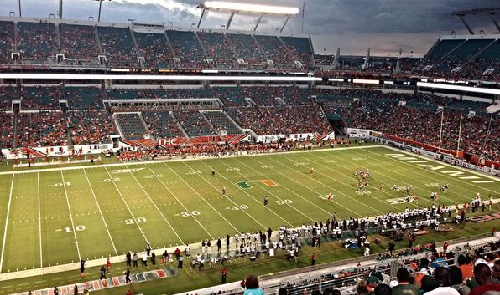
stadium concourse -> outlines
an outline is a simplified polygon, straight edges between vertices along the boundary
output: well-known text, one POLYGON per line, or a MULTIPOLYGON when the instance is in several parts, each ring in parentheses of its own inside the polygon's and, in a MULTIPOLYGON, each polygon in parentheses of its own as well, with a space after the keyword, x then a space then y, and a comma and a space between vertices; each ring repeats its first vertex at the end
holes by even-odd
POLYGON ((129 294, 140 292, 147 294, 264 294, 276 294, 448 294, 475 295, 490 290, 500 291, 500 243, 495 228, 499 226, 500 140, 500 35, 441 36, 423 58, 332 55, 321 54, 308 35, 270 34, 227 30, 185 29, 149 24, 1 17, 0 22, 0 230, 2 237, 0 264, 0 294, 129 294))

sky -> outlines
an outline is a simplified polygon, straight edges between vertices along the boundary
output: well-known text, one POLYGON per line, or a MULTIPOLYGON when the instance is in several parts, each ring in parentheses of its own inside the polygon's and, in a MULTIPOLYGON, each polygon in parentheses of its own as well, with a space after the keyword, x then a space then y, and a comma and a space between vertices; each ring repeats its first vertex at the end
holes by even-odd
MULTIPOLYGON (((500 0, 260 0, 256 1, 246 0, 225 0, 229 2, 241 2, 257 4, 280 5, 300 8, 302 12, 291 18, 283 33, 292 35, 304 33, 311 36, 316 53, 335 53, 337 48, 341 48, 341 54, 366 54, 367 48, 371 48, 372 55, 396 55, 401 48, 404 55, 424 55, 441 35, 449 35, 453 30, 458 34, 468 34, 463 25, 457 17, 451 15, 452 11, 476 8, 500 7, 500 0), (305 2, 305 12, 303 18, 302 9, 305 2)), ((131 18, 138 22, 168 24, 172 22, 175 27, 191 27, 191 23, 197 23, 201 13, 201 9, 196 8, 202 0, 111 0, 104 0, 101 20, 107 22, 126 22, 131 18)), ((91 17, 97 20, 99 3, 94 0, 63 0, 63 18, 86 20, 91 17)), ((49 14, 57 14, 59 9, 59 0, 21 0, 23 17, 49 17, 49 14)), ((479 35, 480 29, 487 33, 498 33, 489 16, 481 15, 466 16, 466 19, 479 35)), ((248 31, 254 26, 258 16, 248 15, 235 15, 231 29, 248 31)), ((226 23, 229 14, 210 12, 202 24, 202 28, 217 28, 226 23)), ((285 21, 284 17, 265 17, 259 26, 258 31, 272 33, 285 21)), ((11 11, 18 15, 17 0, 0 0, 0 16, 8 16, 11 11)), ((500 23, 500 14, 496 20, 500 23)))

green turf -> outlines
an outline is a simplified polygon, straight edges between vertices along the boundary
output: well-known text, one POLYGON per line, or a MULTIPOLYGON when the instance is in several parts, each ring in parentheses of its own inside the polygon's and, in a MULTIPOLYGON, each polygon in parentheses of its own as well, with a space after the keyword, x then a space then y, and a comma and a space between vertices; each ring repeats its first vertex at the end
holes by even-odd
MULTIPOLYGON (((255 231, 287 225, 297 226, 329 218, 337 211, 339 218, 374 216, 391 211, 403 211, 405 207, 428 206, 432 204, 429 198, 431 191, 437 190, 436 184, 449 183, 450 188, 436 203, 450 205, 471 200, 477 192, 499 198, 500 182, 473 183, 472 181, 491 181, 491 179, 468 172, 454 177, 441 171, 461 171, 454 167, 444 167, 435 171, 425 171, 410 159, 404 160, 386 155, 399 153, 381 146, 373 148, 319 151, 244 157, 188 161, 163 162, 115 167, 97 167, 82 169, 21 173, 15 175, 5 245, 2 272, 6 272, 59 264, 105 256, 123 255, 126 251, 142 251, 148 242, 155 248, 160 248, 212 239, 239 232, 255 231), (391 204, 386 200, 404 197, 405 193, 392 191, 392 185, 415 185, 415 194, 421 196, 419 204, 391 204), (371 194, 359 195, 356 191, 355 170, 369 168, 374 177, 368 189, 371 194), (321 198, 331 192, 335 195, 333 203, 321 198), (269 197, 269 208, 264 208, 262 204, 264 194, 269 197), (251 188, 241 189, 237 182, 244 182, 251 188), (262 180, 273 181, 278 186, 268 186, 262 180), (226 197, 220 194, 221 187, 226 186, 226 197), (309 171, 311 166, 316 170, 312 176, 309 171), (213 169, 217 173, 215 177, 209 172, 213 169), (377 189, 385 185, 384 192, 377 189)), ((0 233, 3 238, 11 186, 12 175, 1 175, 0 180, 0 233)), ((427 161, 431 165, 438 166, 443 164, 427 161)))

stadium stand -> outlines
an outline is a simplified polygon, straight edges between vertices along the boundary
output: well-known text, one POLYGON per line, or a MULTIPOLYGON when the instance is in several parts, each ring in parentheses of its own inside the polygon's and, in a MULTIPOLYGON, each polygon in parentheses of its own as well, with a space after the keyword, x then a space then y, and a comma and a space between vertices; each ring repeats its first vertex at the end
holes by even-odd
POLYGON ((68 129, 70 133, 71 143, 75 145, 91 145, 109 143, 111 142, 109 135, 116 133, 111 116, 105 111, 80 111, 74 111, 68 112, 68 129))
POLYGON ((65 98, 68 102, 71 109, 77 109, 94 110, 103 109, 102 100, 104 93, 99 88, 95 87, 65 87, 65 98))
POLYGON ((217 131, 223 130, 227 131, 227 135, 241 134, 241 131, 239 127, 234 124, 224 112, 218 111, 207 111, 202 113, 217 131))
POLYGON ((135 37, 137 42, 139 51, 144 58, 147 67, 157 69, 170 69, 174 68, 172 54, 169 49, 165 35, 161 33, 135 33, 135 37))
POLYGON ((453 49, 457 48, 460 44, 464 43, 464 40, 449 40, 443 39, 445 40, 439 40, 437 44, 433 47, 427 55, 427 57, 431 60, 438 60, 443 58, 450 53, 453 49))
POLYGON ((19 22, 18 25, 18 41, 17 39, 18 48, 23 58, 23 63, 47 63, 48 57, 54 55, 57 51, 58 45, 56 41, 55 27, 54 23, 48 23, 40 21, 39 23, 35 23, 19 22))
POLYGON ((288 48, 300 62, 308 68, 310 67, 312 54, 312 49, 309 38, 287 37, 280 37, 280 38, 288 48))
POLYGON ((198 35, 205 49, 207 58, 212 59, 215 63, 215 68, 225 69, 229 69, 233 68, 236 61, 231 51, 232 50, 230 44, 226 40, 225 35, 221 33, 208 33, 200 32, 196 34, 198 35))
POLYGON ((115 121, 125 140, 137 140, 144 139, 144 135, 148 134, 148 132, 143 121, 140 113, 115 113, 114 115, 115 121))
POLYGON ((201 46, 198 41, 196 36, 194 32, 183 31, 167 30, 167 34, 174 51, 173 56, 180 60, 180 64, 175 67, 194 68, 202 68, 204 64, 205 55, 201 46))
POLYGON ((301 133, 309 133, 331 131, 331 127, 326 120, 317 106, 288 106, 286 107, 256 107, 233 109, 228 110, 229 115, 244 129, 252 129, 256 134, 261 135, 280 134, 287 135, 301 133))
POLYGON ((12 63, 11 55, 14 50, 14 24, 10 22, 0 21, 0 63, 12 63))
POLYGON ((45 147, 51 146, 68 145, 68 132, 67 134, 68 125, 63 114, 60 112, 41 111, 37 113, 23 113, 19 115, 17 123, 17 140, 18 146, 45 147))
POLYGON ((62 99, 62 94, 61 87, 48 87, 37 86, 33 87, 23 87, 21 92, 22 98, 21 105, 23 109, 42 110, 53 110, 59 108, 59 99, 62 99))
POLYGON ((180 128, 177 121, 172 117, 168 111, 150 111, 142 113, 144 120, 152 134, 156 139, 162 139, 179 137, 183 137, 185 135, 180 128))
POLYGON ((5 87, 0 87, 0 110, 7 110, 11 109, 13 99, 17 99, 17 87, 7 86, 5 87))
POLYGON ((137 54, 130 28, 103 27, 99 26, 97 30, 98 32, 103 51, 107 58, 109 65, 124 67, 137 67, 138 65, 137 54))
POLYGON ((98 55, 101 53, 98 46, 96 36, 96 28, 92 26, 67 24, 61 23, 59 26, 61 45, 60 53, 65 54, 65 58, 70 59, 76 59, 81 64, 99 64, 98 55))
POLYGON ((282 41, 277 36, 253 35, 259 44, 267 58, 273 61, 275 68, 293 68, 293 63, 295 56, 291 53, 289 51, 282 41))
POLYGON ((197 136, 215 135, 216 132, 211 125, 203 116, 199 111, 177 111, 173 113, 175 117, 182 127, 190 137, 197 136))
POLYGON ((245 34, 228 33, 226 36, 229 42, 231 47, 235 50, 235 54, 236 58, 244 59, 244 62, 252 68, 262 68, 266 67, 266 57, 262 52, 259 45, 256 41, 252 36, 253 35, 245 34))
POLYGON ((315 65, 318 66, 325 65, 327 66, 332 65, 335 59, 335 57, 334 55, 316 54, 314 56, 315 65))

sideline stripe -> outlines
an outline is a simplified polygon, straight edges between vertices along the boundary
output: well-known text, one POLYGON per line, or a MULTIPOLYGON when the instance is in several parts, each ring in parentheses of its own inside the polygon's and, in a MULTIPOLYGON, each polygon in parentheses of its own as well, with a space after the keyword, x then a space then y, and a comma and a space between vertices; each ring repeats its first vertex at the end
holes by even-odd
POLYGON ((7 236, 7 232, 9 219, 9 215, 10 211, 11 203, 13 192, 13 188, 15 175, 13 175, 11 183, 11 186, 9 198, 7 211, 5 229, 4 227, 4 232, 2 246, 2 251, 0 261, 0 274, 2 271, 4 259, 5 245, 5 244, 7 236))
POLYGON ((42 269, 43 265, 43 261, 42 254, 43 256, 42 246, 41 227, 41 209, 40 190, 40 172, 37 172, 37 188, 38 208, 38 213, 39 223, 39 241, 40 261, 40 266, 42 269))
MULTIPOLYGON (((107 167, 115 167, 130 166, 150 164, 170 162, 187 161, 196 161, 202 159, 213 159, 216 157, 196 157, 185 159, 180 158, 176 159, 160 160, 156 160, 133 162, 122 162, 92 166, 71 166, 54 168, 40 169, 27 170, 15 171, 1 171, 0 175, 7 175, 27 173, 38 172, 62 171, 70 170, 87 169, 91 169, 107 167)), ((382 145, 366 145, 368 146, 344 147, 332 149, 321 149, 306 151, 297 151, 279 152, 279 154, 293 154, 297 153, 320 152, 330 152, 339 151, 360 149, 371 148, 376 148, 385 147, 382 145)), ((269 156, 269 153, 258 153, 260 154, 243 155, 239 156, 242 157, 269 156)), ((228 158, 227 156, 222 158, 228 158)))
POLYGON ((75 242, 78 254, 79 260, 81 260, 81 256, 77 238, 77 236, 73 220, 71 208, 66 188, 66 183, 64 177, 62 169, 61 172, 60 170, 63 183, 64 191, 68 208, 69 212, 70 222, 71 220, 71 225, 73 230, 75 242))

